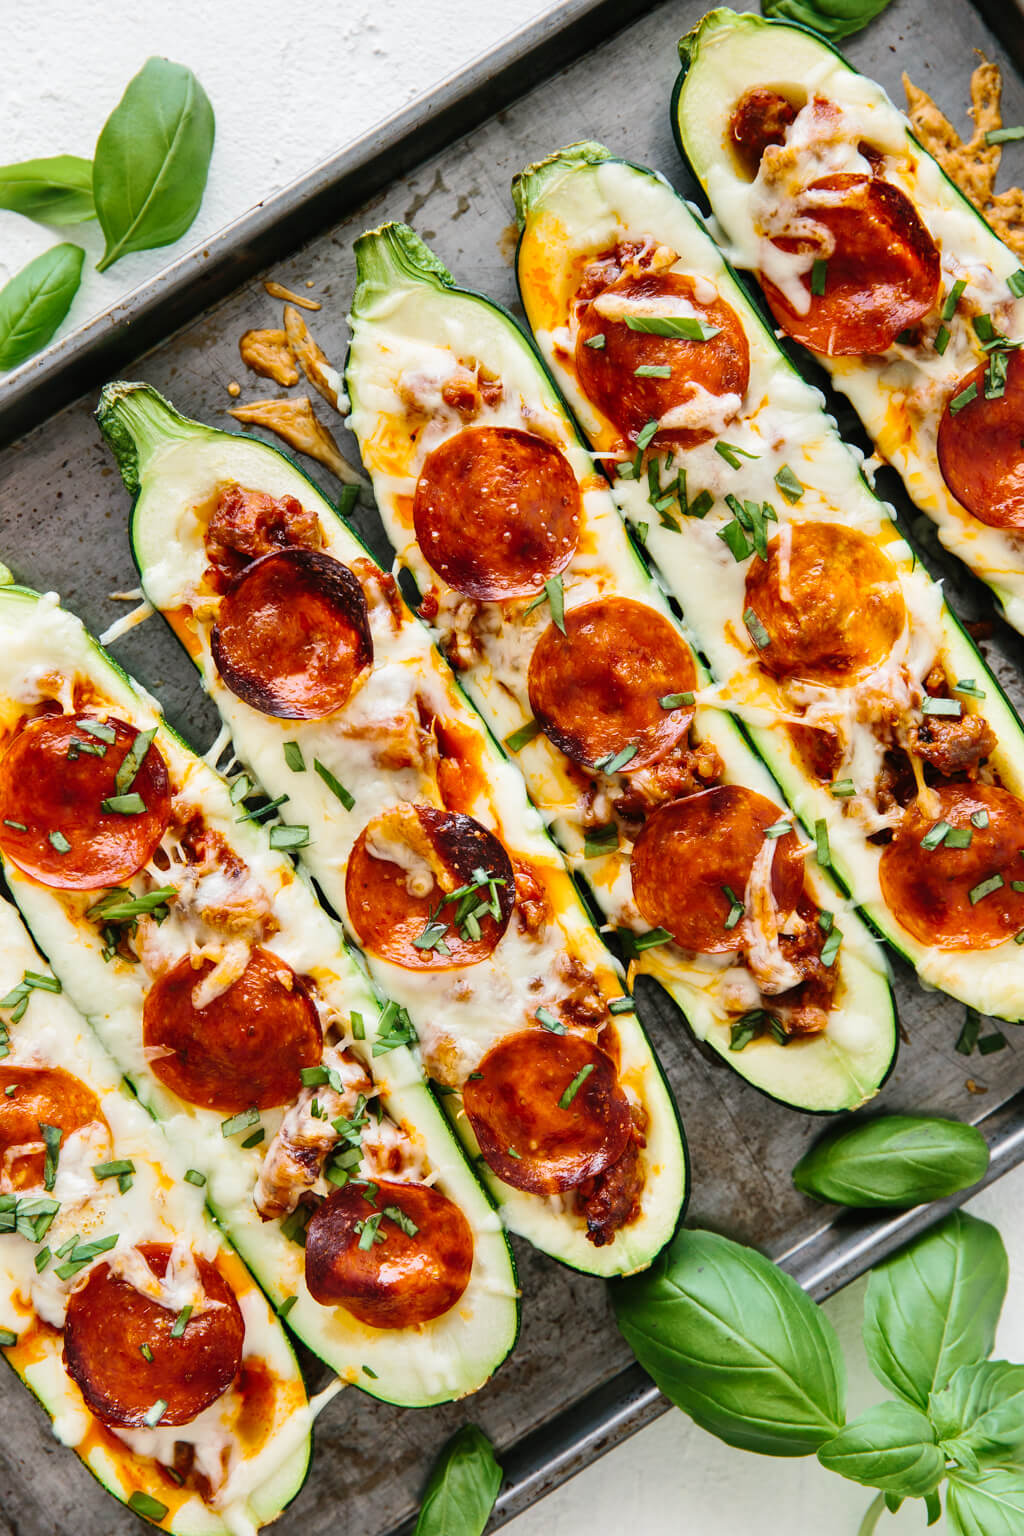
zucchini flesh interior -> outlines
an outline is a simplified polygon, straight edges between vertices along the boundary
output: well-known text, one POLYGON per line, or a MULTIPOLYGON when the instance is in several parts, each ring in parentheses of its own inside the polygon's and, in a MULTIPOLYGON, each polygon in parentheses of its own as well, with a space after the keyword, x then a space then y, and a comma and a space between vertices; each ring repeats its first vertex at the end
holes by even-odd
MULTIPOLYGON (((409 496, 423 465, 422 435, 411 441, 406 422, 409 381, 428 380, 428 390, 472 358, 483 379, 501 381, 501 399, 482 403, 472 425, 532 431, 560 449, 581 489, 582 516, 577 552, 561 571, 559 595, 565 611, 601 596, 625 597, 644 604, 674 624, 668 605, 631 545, 606 486, 541 362, 511 317, 481 296, 458 288, 425 246, 405 226, 387 226, 357 241, 358 283, 353 305, 352 338, 346 376, 355 430, 389 539, 436 613, 434 622, 460 654, 460 679, 495 734, 504 742, 532 715, 526 677, 535 645, 553 621, 554 606, 543 598, 478 604, 467 631, 467 602, 428 565, 409 516, 409 496)), ((686 1014, 696 1035, 753 1084, 788 1104, 820 1112, 853 1107, 874 1095, 889 1070, 897 1043, 883 957, 860 921, 842 912, 836 1002, 824 1034, 792 1036, 784 1046, 767 1031, 738 1050, 737 1018, 772 1006, 772 997, 746 985, 746 1002, 727 1008, 722 993, 730 978, 720 955, 690 955, 671 942, 644 947, 645 923, 632 897, 627 831, 615 823, 611 846, 583 830, 586 782, 609 802, 628 782, 579 768, 542 732, 515 753, 534 802, 610 922, 640 943, 636 967, 660 981, 686 1014)), ((725 780, 755 789, 777 803, 775 786, 724 713, 700 708, 695 721, 695 740, 712 744, 722 760, 725 780)), ((811 859, 805 877, 818 908, 834 912, 841 898, 811 859)), ((458 435, 464 421, 453 412, 440 412, 430 421, 430 447, 458 435)))
MULTIPOLYGON (((306 1288, 302 1229, 286 1218, 263 1221, 253 1201, 254 1186, 285 1110, 265 1109, 256 1121, 186 1102, 156 1077, 143 1045, 142 1012, 151 983, 147 968, 112 949, 102 921, 87 914, 105 892, 61 892, 37 883, 8 860, 3 865, 12 895, 75 1005, 84 1014, 142 1101, 163 1124, 189 1166, 205 1176, 209 1205, 277 1308, 289 1301, 288 1324, 343 1380, 387 1401, 419 1407, 465 1395, 481 1386, 511 1350, 518 1328, 517 1286, 511 1255, 498 1219, 419 1072, 413 1052, 384 1038, 388 1015, 341 935, 289 858, 272 847, 267 821, 249 819, 242 799, 166 725, 151 698, 135 685, 56 598, 9 586, 0 590, 0 715, 5 735, 20 725, 27 707, 46 697, 84 700, 141 731, 153 729, 175 793, 176 813, 195 814, 245 865, 277 926, 259 945, 307 980, 323 1020, 367 1070, 409 1165, 423 1167, 465 1214, 474 1238, 473 1269, 459 1304, 418 1328, 372 1328, 341 1307, 320 1305, 306 1288)), ((190 950, 190 916, 175 910, 155 926, 154 943, 165 946, 171 963, 190 950)), ((132 896, 176 880, 173 844, 164 868, 153 862, 128 883, 132 896)), ((359 1135, 365 1163, 376 1123, 371 1113, 359 1135)))
MULTIPOLYGON (((612 492, 630 525, 649 524, 646 546, 668 590, 677 597, 718 681, 713 696, 742 719, 756 747, 807 828, 825 827, 833 870, 874 925, 916 966, 921 979, 987 1014, 1016 1020, 1024 1014, 1024 949, 1012 939, 986 950, 946 949, 919 941, 883 899, 878 870, 883 849, 870 836, 883 826, 873 798, 882 749, 858 714, 869 709, 871 688, 888 700, 905 671, 921 696, 927 672, 938 663, 964 715, 983 714, 997 741, 988 761, 1007 790, 1019 797, 1024 789, 1024 743, 1019 722, 986 665, 896 527, 890 509, 873 495, 854 452, 843 443, 819 395, 788 362, 700 221, 658 175, 615 158, 599 145, 578 145, 550 158, 519 177, 517 192, 522 228, 517 271, 525 308, 539 345, 598 452, 615 449, 614 427, 582 392, 565 328, 581 272, 595 254, 628 239, 648 239, 677 257, 670 270, 691 275, 729 305, 741 323, 749 350, 750 382, 737 411, 715 436, 685 453, 689 499, 707 490, 714 502, 704 517, 679 516, 673 529, 652 518, 645 485, 616 475, 612 492), (734 557, 721 535, 736 518, 725 498, 773 506, 780 529, 810 520, 844 526, 866 535, 894 566, 909 622, 882 666, 854 686, 817 689, 819 717, 839 722, 851 745, 840 767, 822 778, 808 768, 789 731, 795 694, 785 694, 759 663, 759 648, 746 626, 745 583, 759 556, 734 557), (779 487, 779 475, 797 497, 792 503, 779 487)), ((923 718, 917 705, 902 714, 919 723, 923 718)), ((621 450, 608 461, 614 475, 621 450)))
MULTIPOLYGON (((502 757, 420 624, 367 557, 367 552, 314 485, 284 455, 264 444, 187 421, 145 385, 114 385, 107 388, 98 416, 130 489, 139 490, 132 517, 132 545, 145 592, 188 649, 229 730, 236 753, 270 795, 288 794, 287 818, 310 827, 310 838, 299 855, 351 932, 344 876, 354 842, 370 818, 404 800, 440 802, 436 767, 420 764, 397 770, 380 759, 373 736, 392 735, 413 712, 444 740, 459 777, 459 809, 496 831, 516 867, 525 866, 541 890, 550 915, 535 938, 513 920, 488 961, 441 971, 413 971, 367 952, 369 972, 408 1013, 418 1035, 424 1065, 445 1090, 444 1106, 471 1156, 480 1150, 461 1106, 460 1084, 494 1042, 535 1022, 537 1008, 557 1009, 573 985, 564 967, 582 966, 587 987, 604 1000, 622 996, 620 973, 595 932, 571 879, 525 794, 520 776, 502 757), (210 617, 193 615, 194 594, 207 564, 202 531, 193 512, 225 484, 296 499, 317 515, 323 552, 359 571, 375 595, 370 610, 375 662, 350 704, 325 720, 284 720, 259 712, 227 689, 210 657, 210 617), (298 742, 307 771, 291 771, 283 748, 286 741, 298 742), (331 777, 343 786, 351 808, 329 783, 331 777)), ((482 1161, 477 1162, 508 1228, 574 1268, 603 1276, 630 1273, 649 1264, 678 1224, 687 1188, 686 1158, 674 1103, 646 1037, 632 1015, 616 1017, 621 1078, 646 1113, 645 1176, 638 1214, 602 1247, 588 1241, 585 1221, 565 1198, 523 1192, 496 1178, 482 1161)))
POLYGON ((764 254, 751 203, 754 188, 728 143, 729 124, 737 102, 752 88, 767 87, 800 106, 816 95, 842 111, 837 131, 845 147, 815 145, 812 134, 793 171, 802 184, 822 173, 876 174, 907 196, 940 250, 941 284, 937 302, 920 325, 879 355, 815 356, 852 403, 882 456, 900 472, 912 500, 935 522, 941 542, 993 590, 1012 626, 1024 632, 1024 557, 1018 531, 985 525, 960 503, 945 484, 937 454, 937 432, 946 405, 987 355, 974 322, 987 315, 994 330, 1019 343, 1024 334, 1024 299, 1017 291, 1021 263, 914 137, 905 118, 878 84, 858 73, 827 43, 801 28, 721 8, 710 13, 679 45, 684 67, 674 94, 673 124, 681 148, 705 190, 734 264, 758 274, 764 254), (862 141, 883 157, 870 165, 857 149, 862 141))
POLYGON ((123 1084, 119 1070, 53 979, 30 940, 15 907, 0 898, 0 994, 6 999, 29 976, 35 983, 16 1023, 5 1011, 3 1060, 5 1082, 20 1068, 60 1068, 92 1091, 110 1134, 90 1141, 85 1126, 61 1145, 51 1192, 35 1187, 18 1195, 14 1213, 34 1218, 38 1241, 26 1230, 0 1234, 0 1327, 18 1340, 1 1348, 4 1357, 49 1413, 56 1438, 73 1449, 102 1484, 123 1503, 141 1493, 166 1509, 159 1525, 182 1536, 215 1536, 272 1521, 303 1484, 308 1466, 313 1412, 284 1329, 261 1291, 205 1213, 203 1191, 185 1179, 188 1161, 123 1084), (188 1425, 114 1432, 93 1416, 62 1361, 64 1311, 77 1277, 60 1278, 58 1249, 77 1238, 82 1245, 114 1235, 118 1241, 79 1270, 80 1276, 140 1242, 187 1243, 191 1251, 214 1263, 236 1293, 245 1324, 244 1359, 265 1365, 266 1397, 260 1396, 260 1435, 239 1435, 238 1420, 246 1408, 246 1393, 237 1382, 188 1425), (174 1464, 174 1441, 192 1444, 199 1467, 214 1467, 223 1447, 229 1447, 228 1477, 207 1501, 195 1487, 178 1485, 160 1466, 174 1464), (100 1159, 131 1164, 130 1180, 93 1175, 100 1159))

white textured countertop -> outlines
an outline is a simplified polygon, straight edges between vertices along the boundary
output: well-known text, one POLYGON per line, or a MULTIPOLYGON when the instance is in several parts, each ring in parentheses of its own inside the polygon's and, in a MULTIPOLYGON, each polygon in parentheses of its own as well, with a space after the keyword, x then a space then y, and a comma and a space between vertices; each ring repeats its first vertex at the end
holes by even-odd
MULTIPOLYGON (((364 0, 326 0, 317 7, 284 8, 277 0, 132 0, 132 4, 103 7, 74 0, 39 0, 7 34, 0 162, 61 153, 90 154, 98 131, 129 79, 152 53, 191 65, 201 79, 217 111, 217 141, 207 194, 196 225, 176 247, 129 256, 101 276, 91 267, 103 247, 95 225, 55 232, 0 212, 0 283, 49 245, 67 237, 85 246, 91 263, 67 324, 81 323, 159 271, 161 267, 484 51, 545 7, 536 0, 504 0, 496 7, 470 0, 392 0, 384 6, 364 0)), ((770 1460, 730 1450, 673 1411, 505 1529, 514 1536, 622 1536, 626 1532, 657 1536, 854 1536, 871 1493, 822 1470, 814 1460, 770 1460)), ((996 1354, 1024 1361, 1024 1168, 980 1196, 969 1208, 999 1225, 1011 1255, 1011 1284, 996 1354)), ((830 1302, 828 1311, 839 1330, 849 1367, 851 1414, 884 1396, 868 1373, 859 1338, 863 1281, 830 1302)), ((919 1501, 879 1524, 880 1536, 924 1529, 919 1501)))

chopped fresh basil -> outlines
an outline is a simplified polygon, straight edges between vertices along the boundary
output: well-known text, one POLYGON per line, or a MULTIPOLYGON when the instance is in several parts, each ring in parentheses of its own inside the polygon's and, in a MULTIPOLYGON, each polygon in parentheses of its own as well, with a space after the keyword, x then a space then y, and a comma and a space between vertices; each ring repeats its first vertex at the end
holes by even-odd
POLYGON ((977 1043, 979 1054, 987 1055, 1006 1048, 1007 1041, 1004 1035, 997 1030, 979 1039, 977 1043))
POLYGON ((962 714, 962 705, 959 700, 933 696, 926 694, 922 700, 921 709, 923 715, 944 716, 958 719, 962 714))
POLYGON ((970 1055, 974 1049, 980 1033, 980 1018, 976 1010, 968 1006, 966 1010, 964 1023, 955 1045, 955 1050, 961 1055, 970 1055))
POLYGON ((641 455, 649 445, 658 431, 659 423, 657 419, 652 418, 645 425, 637 436, 636 445, 637 452, 641 455))
POLYGON ((734 469, 740 469, 740 457, 752 460, 757 460, 761 456, 720 439, 715 442, 715 451, 734 469))
POLYGON ((745 914, 745 904, 729 885, 722 887, 723 894, 730 903, 730 910, 723 925, 726 930, 731 930, 736 927, 745 914))
POLYGON ((817 862, 823 868, 830 868, 832 864, 832 859, 828 835, 827 825, 824 819, 816 819, 814 830, 817 862))
POLYGON ((973 382, 952 399, 949 405, 950 415, 956 415, 976 398, 978 393, 977 384, 973 382))
POLYGON ((171 1330, 171 1338, 180 1338, 184 1333, 193 1309, 192 1305, 187 1304, 178 1312, 171 1330))
POLYGON ((105 799, 101 802, 101 810, 107 813, 125 815, 140 815, 145 813, 147 809, 146 805, 141 796, 136 792, 130 792, 116 795, 105 799))
POLYGON ((119 888, 111 890, 98 902, 87 909, 86 917, 106 924, 111 924, 131 921, 141 915, 154 914, 179 892, 176 887, 163 887, 136 897, 130 891, 119 888))
POLYGON ((168 1507, 142 1490, 135 1490, 130 1496, 127 1502, 132 1511, 152 1521, 159 1522, 168 1514, 168 1507))
POLYGON ((134 1163, 131 1159, 121 1159, 92 1166, 92 1170, 96 1179, 101 1181, 127 1174, 132 1174, 136 1171, 134 1163))
POLYGON ((941 325, 937 333, 934 342, 934 350, 940 355, 944 355, 951 338, 951 333, 945 325, 941 325))
POLYGON ((970 847, 973 837, 973 831, 971 827, 962 828, 956 827, 951 827, 946 834, 944 845, 948 848, 965 849, 970 847))
POLYGON ((717 535, 727 545, 734 559, 738 563, 749 557, 754 551, 754 546, 738 520, 734 519, 717 531, 717 535))
POLYGON ((231 804, 236 805, 255 789, 253 783, 247 774, 243 773, 230 783, 229 797, 231 804))
POLYGON ((262 1143, 265 1138, 266 1133, 264 1128, 261 1126, 241 1142, 242 1149, 250 1149, 262 1143))
POLYGON ((920 846, 927 851, 933 851, 941 845, 952 828, 946 820, 939 820, 934 823, 920 840, 920 846))
POLYGON ((1007 278, 1007 285, 1012 295, 1017 298, 1024 297, 1024 270, 1019 269, 1007 278))
POLYGON ((277 1315, 283 1320, 285 1320, 297 1302, 297 1295, 291 1295, 286 1298, 277 1309, 277 1315))
POLYGON ((286 741, 283 745, 283 752, 286 764, 292 772, 304 772, 306 767, 300 744, 296 741, 286 741))
POLYGON ((235 819, 237 824, 250 821, 257 822, 261 821, 270 815, 283 804, 288 802, 289 798, 288 794, 283 794, 264 805, 245 812, 235 819))
POLYGON ((541 1006, 535 1012, 535 1016, 545 1029, 552 1033, 562 1035, 566 1034, 566 1027, 546 1006, 541 1006))
POLYGON ((126 795, 135 780, 158 730, 154 727, 147 731, 137 733, 132 744, 118 768, 115 778, 115 788, 118 797, 126 795))
POLYGON ((406 1236, 415 1237, 419 1230, 417 1225, 402 1208, 396 1205, 388 1205, 383 1208, 382 1215, 393 1222, 406 1236))
POLYGON ((276 824, 270 828, 269 837, 269 845, 272 849, 279 850, 296 849, 307 846, 310 841, 309 827, 304 825, 290 825, 276 824))
POLYGON ((648 364, 639 366, 634 369, 634 376, 640 378, 652 378, 667 379, 671 377, 672 370, 669 365, 648 364))
POLYGON ((977 686, 975 679, 971 678, 958 680, 954 687, 954 691, 972 697, 982 699, 986 697, 986 691, 977 686))
POLYGON ((655 928, 641 934, 629 929, 619 928, 617 931, 624 950, 628 957, 633 958, 647 950, 672 941, 672 936, 665 928, 655 928))
POLYGON ((670 338, 704 342, 719 334, 722 328, 708 324, 696 317, 680 316, 653 316, 627 315, 624 320, 628 328, 636 332, 661 336, 670 338))
POLYGON ((829 792, 833 798, 847 798, 856 794, 855 784, 851 778, 844 779, 832 782, 829 787, 829 792))
POLYGON ((186 1172, 184 1176, 185 1181, 198 1188, 204 1187, 206 1183, 206 1176, 197 1170, 189 1168, 186 1172))
POLYGON ((813 263, 811 273, 811 281, 810 288, 813 296, 823 296, 826 291, 828 261, 824 258, 816 258, 813 263))
POLYGON ((383 1212, 375 1212, 364 1220, 358 1220, 354 1225, 354 1230, 360 1234, 358 1246, 360 1250, 369 1251, 375 1243, 386 1243, 386 1235, 379 1232, 380 1223, 383 1218, 383 1212))
POLYGON ((387 1003, 382 1010, 378 1022, 378 1032, 372 1048, 372 1056, 376 1057, 398 1048, 415 1044, 418 1038, 414 1027, 406 1010, 392 1000, 387 1003))
POLYGON ((362 1014, 357 1011, 350 1012, 350 1026, 354 1040, 365 1040, 365 1027, 362 1014))
POLYGON ((967 285, 966 279, 958 279, 946 297, 941 310, 941 319, 948 322, 955 313, 961 297, 967 285))
POLYGON ((694 692, 682 692, 663 695, 659 699, 660 706, 665 710, 669 711, 684 707, 692 706, 694 702, 694 692))
POLYGON ((504 738, 504 744, 512 753, 518 753, 522 748, 541 734, 542 728, 535 719, 531 719, 508 736, 504 738))
POLYGON ((634 999, 629 996, 624 995, 619 997, 613 998, 609 1001, 608 1006, 609 1012, 613 1015, 635 1013, 636 1007, 634 999))
POLYGON ((96 721, 91 719, 76 719, 75 727, 90 734, 108 745, 116 742, 116 731, 112 726, 105 722, 96 721))
POLYGON ((594 768, 610 776, 619 772, 632 761, 639 751, 639 746, 635 743, 630 743, 618 751, 595 763, 594 768))
POLYGON ((788 464, 782 467, 774 476, 774 480, 784 498, 791 504, 795 504, 800 500, 805 488, 788 464))
POLYGON ((56 1180, 62 1136, 62 1128, 43 1122, 36 1122, 45 1145, 44 1187, 48 1193, 52 1191, 56 1180))
POLYGON ((69 852, 71 848, 71 844, 61 831, 51 831, 48 835, 48 840, 55 851, 63 855, 69 852))
POLYGON ((971 821, 973 826, 979 829, 983 829, 988 827, 990 819, 988 809, 983 808, 971 814, 971 821))
POLYGON ((702 520, 713 505, 714 498, 707 489, 701 491, 695 499, 688 503, 685 509, 686 515, 702 520))
POLYGON ((585 340, 584 345, 595 350, 604 350, 606 343, 606 338, 604 333, 598 333, 593 336, 585 340))
POLYGON ((828 932, 820 955, 821 963, 827 967, 832 967, 841 946, 843 935, 841 930, 836 926, 832 925, 828 932))
POLYGON ((253 1107, 234 1115, 221 1122, 221 1133, 225 1139, 233 1136, 256 1125, 259 1121, 260 1115, 258 1108, 253 1107))
POLYGON ((998 145, 1008 142, 1024 139, 1024 126, 1012 126, 987 130, 984 137, 986 145, 998 145))
POLYGON ((743 621, 749 635, 755 646, 760 650, 766 649, 770 643, 770 635, 752 607, 748 607, 743 614, 743 621))
POLYGON ((770 826, 764 829, 764 838, 771 840, 780 838, 793 830, 793 825, 791 821, 785 818, 783 818, 770 826))
POLYGON ((558 1107, 563 1110, 569 1109, 583 1084, 594 1069, 594 1063, 588 1063, 576 1075, 564 1091, 558 1101, 558 1107))
POLYGON ((969 900, 972 906, 977 904, 986 897, 1003 887, 1005 882, 1000 874, 994 874, 976 885, 968 892, 969 900))
POLYGON ((590 859, 609 855, 619 848, 619 829, 614 821, 600 826, 585 828, 584 857, 590 859))

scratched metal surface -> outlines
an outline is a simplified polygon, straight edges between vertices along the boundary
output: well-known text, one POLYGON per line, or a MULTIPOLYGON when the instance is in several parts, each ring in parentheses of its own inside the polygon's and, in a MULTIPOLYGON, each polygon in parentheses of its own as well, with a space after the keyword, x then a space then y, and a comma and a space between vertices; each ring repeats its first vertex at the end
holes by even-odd
MULTIPOLYGON (((317 1427, 313 1474, 278 1526, 282 1536, 382 1536, 409 1519, 436 1449, 451 1430, 470 1416, 493 1437, 509 1473, 495 1519, 500 1523, 664 1409, 614 1328, 605 1288, 516 1244, 525 1306, 520 1345, 492 1383, 467 1404, 428 1411, 398 1411, 347 1390, 327 1408, 317 1427)), ((589 136, 662 171, 687 195, 696 194, 674 148, 667 115, 679 37, 702 13, 699 3, 661 5, 508 108, 295 252, 285 224, 279 231, 280 257, 268 275, 301 290, 310 279, 324 307, 313 328, 331 360, 341 364, 353 277, 352 240, 363 228, 396 217, 411 223, 462 281, 491 294, 516 311, 508 185, 514 171, 569 141, 589 136)), ((833 1290, 926 1219, 920 1213, 880 1224, 845 1215, 833 1221, 792 1189, 790 1169, 822 1125, 767 1100, 696 1048, 677 1013, 654 988, 643 988, 642 1011, 680 1104, 691 1151, 694 1188, 688 1219, 758 1245, 779 1258, 819 1297, 833 1290)), ((93 394, 52 417, 0 457, 0 556, 25 583, 54 590, 98 632, 123 610, 107 594, 137 585, 126 536, 127 497, 91 420, 93 394)), ((987 1119, 996 1175, 1024 1154, 1024 1041, 1007 1026, 1008 1049, 968 1061, 954 1052, 963 1009, 922 989, 898 962, 893 973, 905 1044, 879 1106, 987 1119)), ((118 1536, 137 1527, 50 1436, 47 1418, 12 1375, 0 1377, 0 1531, 10 1536, 101 1530, 118 1536)), ((960 125, 975 47, 1006 64, 1005 121, 1024 121, 1024 85, 968 0, 896 0, 890 11, 848 45, 849 56, 901 100, 899 75, 904 63, 960 125)), ((136 363, 132 373, 153 383, 189 414, 229 427, 227 383, 238 376, 245 400, 273 396, 274 387, 241 369, 236 342, 246 328, 279 324, 280 307, 253 280, 136 363)), ((169 717, 202 749, 215 735, 212 709, 202 699, 191 667, 158 620, 120 641, 115 653, 164 703, 169 717)), ((958 611, 969 619, 993 619, 986 591, 950 566, 919 518, 913 525, 958 611)), ((988 657, 1018 705, 1024 643, 994 619, 988 657)), ((360 510, 360 528, 384 555, 373 512, 360 510)), ((1009 170, 1024 172, 1024 146, 1009 146, 1009 170)), ((306 1357, 312 1387, 327 1373, 306 1357)), ((330 424, 350 454, 355 448, 336 421, 330 424)), ((314 466, 313 473, 330 495, 332 482, 314 466)), ((894 482, 883 489, 900 502, 894 482)))

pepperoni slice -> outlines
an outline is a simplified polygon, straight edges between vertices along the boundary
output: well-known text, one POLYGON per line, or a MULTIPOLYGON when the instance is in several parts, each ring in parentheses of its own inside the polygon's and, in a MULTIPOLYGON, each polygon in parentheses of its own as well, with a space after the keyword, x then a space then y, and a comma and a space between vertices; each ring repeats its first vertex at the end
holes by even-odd
MULTIPOLYGON (((658 808, 647 820, 633 848, 631 871, 634 896, 641 913, 652 926, 666 928, 684 949, 705 953, 739 951, 747 941, 746 926, 726 888, 742 903, 755 859, 765 844, 765 830, 782 820, 780 808, 765 797, 740 785, 724 784, 658 808)), ((803 887, 803 863, 794 831, 773 839, 772 892, 781 915, 794 910, 803 887)))
POLYGON ((758 87, 747 91, 737 104, 730 119, 730 135, 733 146, 745 170, 752 178, 756 175, 765 151, 771 145, 783 145, 789 127, 796 118, 796 110, 790 102, 774 90, 758 87))
POLYGON ((687 732, 694 713, 691 704, 665 709, 659 700, 692 692, 696 685, 696 668, 688 645, 665 617, 645 604, 619 597, 604 597, 566 612, 564 634, 552 622, 541 636, 529 664, 528 687, 532 712, 550 739, 571 759, 589 767, 631 746, 638 749, 621 771, 631 773, 657 762, 687 732))
POLYGON ((251 1107, 265 1109, 290 1103, 301 1090, 301 1068, 318 1065, 322 1052, 322 1034, 316 1009, 303 983, 283 960, 255 947, 241 976, 203 1007, 195 1007, 194 992, 213 971, 213 962, 207 959, 195 970, 187 955, 153 984, 144 1003, 143 1035, 153 1072, 168 1088, 188 1102, 227 1113, 239 1113, 251 1107))
POLYGON ((793 221, 809 219, 828 230, 826 237, 779 237, 773 242, 782 250, 809 253, 826 262, 823 294, 813 294, 811 270, 800 279, 810 298, 807 313, 798 313, 769 278, 761 274, 765 296, 777 322, 793 338, 815 352, 829 356, 880 354, 888 349, 901 331, 918 323, 937 302, 940 280, 940 253, 909 199, 898 189, 880 178, 846 173, 818 179, 795 201, 793 221))
POLYGON ((584 392, 631 445, 650 421, 670 418, 653 439, 655 445, 693 447, 712 438, 739 410, 749 381, 749 350, 743 327, 734 310, 720 298, 698 301, 695 280, 676 272, 636 276, 625 274, 590 301, 581 314, 575 354, 576 371, 584 392), (665 337, 629 328, 626 313, 643 320, 652 315, 693 318, 717 330, 708 340, 665 337), (638 367, 670 368, 669 377, 636 376, 638 367), (587 345, 600 334, 604 337, 603 347, 587 345))
POLYGON ((505 1038, 489 1051, 463 1086, 463 1105, 486 1163, 499 1178, 517 1189, 548 1195, 571 1189, 609 1168, 623 1154, 631 1134, 630 1108, 610 1057, 582 1036, 529 1029, 505 1038))
POLYGON ((0 1066, 0 1171, 5 1189, 19 1190, 42 1185, 44 1176, 45 1152, 39 1127, 44 1124, 61 1128, 61 1147, 70 1134, 92 1123, 106 1124, 95 1095, 81 1080, 60 1068, 0 1066), (38 1149, 17 1153, 15 1149, 32 1147, 38 1143, 38 1149))
MULTIPOLYGON (((245 1325, 233 1291, 211 1262, 197 1255, 193 1257, 209 1305, 194 1310, 177 1337, 172 1336, 179 1314, 136 1288, 104 1262, 92 1269, 84 1286, 70 1295, 64 1334, 63 1362, 90 1409, 104 1424, 139 1428, 158 1401, 166 1403, 159 1426, 178 1426, 191 1422, 229 1387, 240 1367, 245 1325), (146 1344, 151 1360, 141 1352, 146 1344)), ((173 1253, 168 1243, 139 1243, 138 1251, 154 1275, 163 1278, 173 1253)))
POLYGON ((887 657, 906 624, 906 610, 895 567, 868 536, 858 530, 823 522, 792 523, 769 543, 766 561, 753 560, 746 574, 746 602, 769 636, 769 643, 757 652, 761 665, 775 676, 845 686, 874 669, 887 657))
POLYGON ((1009 352, 1003 394, 990 400, 985 393, 988 364, 984 364, 957 382, 949 396, 939 425, 937 446, 940 469, 950 491, 973 516, 991 527, 1024 530, 1024 359, 1019 351, 1009 352), (955 411, 951 407, 973 389, 975 394, 955 411))
POLYGON ((0 763, 0 851, 21 870, 48 887, 83 890, 115 885, 128 880, 149 861, 169 822, 171 793, 166 766, 159 749, 150 744, 127 790, 132 797, 125 811, 103 810, 103 803, 121 794, 117 774, 139 734, 133 726, 112 718, 102 722, 87 714, 37 716, 14 738, 0 763))
POLYGON ((574 472, 559 449, 536 435, 514 428, 474 427, 463 430, 443 442, 426 457, 415 491, 413 513, 416 538, 431 568, 452 588, 481 602, 531 595, 569 565, 578 545, 582 498, 574 472))
POLYGON ((516 896, 511 861, 500 840, 470 816, 425 805, 401 804, 371 821, 354 843, 346 871, 346 900, 350 922, 361 944, 374 955, 410 970, 443 970, 479 963, 493 952, 509 924, 516 896), (499 916, 484 908, 496 903, 499 916))
POLYGON ((223 598, 211 636, 213 658, 223 682, 239 699, 262 713, 285 719, 324 718, 345 705, 360 674, 373 663, 373 646, 365 597, 358 579, 349 568, 323 552, 290 547, 259 558, 244 569, 223 598))
POLYGON ((944 949, 991 949, 1024 930, 1024 892, 1012 886, 1024 880, 1024 802, 1002 788, 976 783, 948 784, 930 791, 937 799, 937 816, 924 815, 917 800, 910 805, 897 832, 882 854, 879 871, 883 900, 905 926, 920 942, 944 949), (970 834, 969 847, 950 847, 945 839, 934 849, 920 846, 936 826, 938 820, 970 834), (985 890, 986 883, 998 879, 1000 883, 985 890), (976 816, 986 824, 979 826, 971 819, 976 816))
POLYGON ((474 1246, 472 1231, 462 1211, 438 1189, 412 1183, 380 1182, 374 1186, 352 1182, 330 1194, 311 1218, 306 1233, 305 1264, 306 1283, 314 1299, 326 1306, 339 1305, 369 1327, 396 1330, 421 1325, 448 1312, 466 1290, 473 1266, 474 1246))

